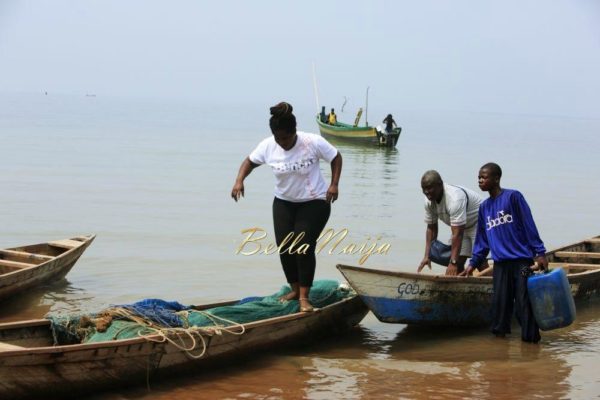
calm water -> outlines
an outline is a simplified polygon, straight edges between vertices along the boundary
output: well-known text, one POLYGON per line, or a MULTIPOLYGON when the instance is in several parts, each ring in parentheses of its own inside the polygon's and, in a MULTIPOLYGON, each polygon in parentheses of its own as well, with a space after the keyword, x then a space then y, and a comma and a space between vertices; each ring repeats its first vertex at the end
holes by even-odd
MULTIPOLYGON (((64 281, 0 304, 0 322, 41 317, 47 312, 92 311, 110 304, 157 297, 194 304, 275 292, 285 280, 274 255, 236 256, 235 251, 244 238, 240 231, 254 226, 267 230, 266 243, 273 241, 271 211, 273 177, 265 166, 256 170, 246 179, 246 198, 237 204, 228 197, 241 160, 267 135, 267 105, 221 107, 70 96, 0 95, 0 136, 2 140, 0 214, 3 222, 0 237, 1 248, 93 233, 99 236, 64 281)), ((348 230, 347 243, 390 243, 389 254, 371 256, 363 265, 401 270, 414 270, 422 257, 424 235, 423 200, 419 185, 420 176, 427 169, 438 169, 447 182, 477 189, 477 169, 488 160, 498 162, 504 169, 503 186, 522 190, 529 202, 545 244, 550 248, 599 234, 600 217, 597 212, 600 129, 600 120, 557 117, 439 111, 382 110, 381 119, 391 111, 404 130, 397 151, 337 144, 345 159, 338 201, 334 205, 328 227, 348 230)), ((597 303, 578 310, 578 321, 569 328, 544 334, 542 346, 523 345, 517 338, 497 340, 484 331, 425 330, 382 324, 369 314, 357 330, 345 337, 299 349, 282 351, 205 376, 152 384, 151 393, 142 388, 105 394, 99 398, 249 398, 253 399, 302 398, 588 398, 600 395, 600 380, 592 367, 600 354, 600 316, 597 303)), ((318 257, 317 278, 340 278, 335 263, 357 264, 359 256, 323 252, 318 257)), ((311 109, 298 107, 299 129, 316 132, 311 109)), ((442 227, 442 237, 449 237, 449 230, 442 227)), ((340 119, 351 120, 354 116, 341 114, 340 119)))

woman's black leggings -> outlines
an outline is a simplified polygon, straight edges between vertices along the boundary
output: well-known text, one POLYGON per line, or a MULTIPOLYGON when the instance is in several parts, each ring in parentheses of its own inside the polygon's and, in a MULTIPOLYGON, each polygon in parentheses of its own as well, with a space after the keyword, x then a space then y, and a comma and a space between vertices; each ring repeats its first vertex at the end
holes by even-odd
POLYGON ((311 287, 314 278, 316 265, 315 248, 317 239, 324 228, 330 215, 331 207, 329 203, 324 200, 314 200, 296 203, 275 198, 273 204, 273 214, 276 242, 279 247, 290 231, 294 234, 280 251, 280 259, 288 283, 298 283, 303 287, 311 287), (303 232, 305 234, 290 250, 289 245, 303 232), (309 245, 307 249, 303 244, 309 245), (306 250, 304 255, 302 250, 306 250))

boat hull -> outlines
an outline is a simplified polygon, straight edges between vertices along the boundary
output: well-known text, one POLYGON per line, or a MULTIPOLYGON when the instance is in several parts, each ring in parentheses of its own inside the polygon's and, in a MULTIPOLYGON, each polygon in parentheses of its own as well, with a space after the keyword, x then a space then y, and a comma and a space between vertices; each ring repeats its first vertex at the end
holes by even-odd
MULTIPOLYGON (((475 326, 488 325, 491 320, 492 277, 456 277, 389 271, 342 265, 337 267, 375 316, 382 322, 425 325, 460 326, 475 326)), ((572 295, 577 304, 581 304, 592 299, 600 297, 600 240, 596 238, 561 248, 547 254, 552 268, 562 267, 570 271, 567 276, 572 295), (585 262, 582 255, 598 254, 585 262), (578 256, 577 263, 569 263, 568 258, 578 256)))
MULTIPOLYGON (((202 334, 206 346, 204 355, 196 360, 179 348, 167 342, 160 343, 141 338, 53 347, 48 343, 41 347, 31 347, 31 345, 48 340, 49 322, 42 320, 0 325, 0 398, 21 398, 35 396, 71 396, 97 389, 122 385, 146 385, 149 378, 155 379, 160 376, 182 371, 188 372, 193 369, 211 368, 227 359, 249 353, 255 355, 260 350, 282 345, 300 345, 323 335, 339 333, 358 324, 369 310, 358 296, 354 296, 310 313, 301 313, 245 324, 245 334, 237 335, 224 331, 219 334, 202 334), (30 348, 2 351, 1 343, 26 346, 30 348)), ((197 339, 197 349, 190 353, 197 355, 203 351, 202 341, 197 339)), ((188 338, 185 345, 192 344, 188 338)))
POLYGON ((490 277, 474 278, 463 278, 459 283, 457 278, 449 278, 441 276, 427 276, 409 273, 399 273, 355 267, 338 265, 338 268, 376 317, 382 322, 427 325, 450 325, 473 326, 489 324, 492 286, 490 277))

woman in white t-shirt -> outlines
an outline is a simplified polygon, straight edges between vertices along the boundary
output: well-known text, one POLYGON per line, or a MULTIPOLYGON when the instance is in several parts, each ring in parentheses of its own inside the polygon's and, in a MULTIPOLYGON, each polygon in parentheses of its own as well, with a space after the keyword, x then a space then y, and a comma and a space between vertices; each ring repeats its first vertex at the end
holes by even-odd
POLYGON ((330 204, 338 199, 338 187, 342 166, 342 155, 321 136, 297 131, 295 118, 291 104, 283 102, 271 107, 270 127, 273 135, 260 142, 256 148, 241 164, 231 195, 235 201, 244 195, 244 179, 259 165, 266 164, 270 166, 276 178, 275 195, 273 206, 273 214, 276 242, 278 246, 285 244, 280 250, 280 259, 286 278, 292 289, 288 295, 282 297, 281 301, 298 300, 301 311, 314 311, 308 297, 313 282, 316 264, 315 249, 317 239, 327 222, 331 208, 330 204), (320 171, 319 164, 320 158, 330 163, 332 174, 331 182, 328 186, 320 171), (299 251, 306 243, 308 247, 305 252, 299 251), (288 247, 297 239, 293 248, 288 247))

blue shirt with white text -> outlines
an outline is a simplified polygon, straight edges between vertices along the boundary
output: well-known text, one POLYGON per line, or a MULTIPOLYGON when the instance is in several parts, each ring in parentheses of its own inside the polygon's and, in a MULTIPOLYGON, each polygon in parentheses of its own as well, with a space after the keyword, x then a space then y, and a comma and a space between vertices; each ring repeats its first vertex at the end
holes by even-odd
POLYGON ((477 232, 470 265, 475 266, 481 265, 487 255, 491 251, 494 262, 499 262, 518 259, 530 259, 545 254, 546 250, 538 232, 529 207, 524 197, 519 191, 508 189, 502 189, 501 193, 495 198, 490 197, 481 204, 479 210, 477 232))

